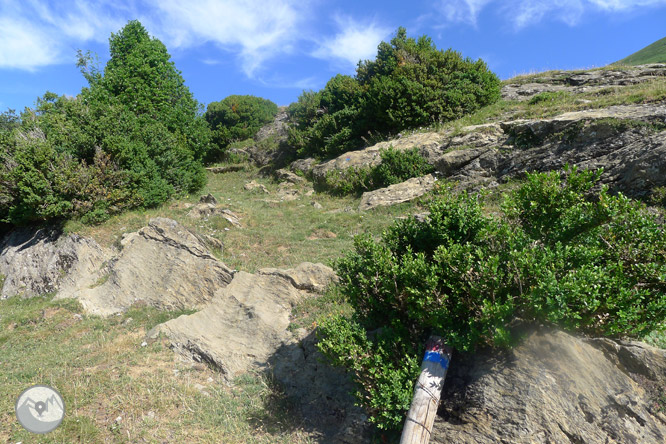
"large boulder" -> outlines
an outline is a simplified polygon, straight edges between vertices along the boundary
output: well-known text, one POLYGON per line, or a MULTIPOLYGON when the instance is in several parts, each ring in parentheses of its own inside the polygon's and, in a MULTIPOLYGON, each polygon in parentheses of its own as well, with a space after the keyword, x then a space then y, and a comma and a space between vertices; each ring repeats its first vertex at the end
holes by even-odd
POLYGON ((209 301, 217 290, 231 282, 234 273, 211 254, 205 240, 174 221, 166 218, 155 218, 150 221, 148 226, 126 236, 121 241, 122 249, 118 255, 98 270, 95 283, 90 286, 89 281, 76 281, 61 289, 57 298, 77 298, 88 312, 103 315, 108 315, 126 310, 133 304, 138 302, 164 309, 188 309, 201 308, 205 302, 209 301))
POLYGON ((381 206, 388 206, 413 200, 425 194, 433 189, 436 183, 437 179, 434 175, 430 174, 425 176, 410 179, 404 182, 387 187, 363 193, 359 206, 359 210, 364 211, 372 209, 381 206))
POLYGON ((75 234, 63 235, 61 230, 54 228, 34 228, 26 227, 16 229, 7 234, 0 242, 0 274, 4 283, 0 289, 0 299, 15 296, 31 297, 58 291, 62 285, 68 285, 75 279, 89 280, 99 266, 110 257, 109 253, 100 247, 94 240, 85 238, 75 234))
POLYGON ((657 349, 641 343, 619 342, 606 339, 584 339, 560 331, 527 330, 525 339, 513 350, 502 352, 483 350, 477 353, 454 355, 442 395, 442 399, 430 443, 464 444, 521 443, 585 444, 636 443, 654 444, 666 442, 666 417, 663 396, 666 385, 666 350, 657 349))

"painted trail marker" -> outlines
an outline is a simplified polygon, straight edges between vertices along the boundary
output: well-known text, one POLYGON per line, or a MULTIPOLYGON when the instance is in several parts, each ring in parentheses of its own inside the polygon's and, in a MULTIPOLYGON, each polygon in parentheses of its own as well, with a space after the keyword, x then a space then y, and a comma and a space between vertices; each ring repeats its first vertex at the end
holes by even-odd
POLYGON ((416 384, 412 403, 403 428, 400 444, 428 444, 441 396, 441 392, 449 365, 453 349, 443 344, 442 338, 437 336, 431 336, 426 343, 426 352, 422 363, 420 376, 416 384))

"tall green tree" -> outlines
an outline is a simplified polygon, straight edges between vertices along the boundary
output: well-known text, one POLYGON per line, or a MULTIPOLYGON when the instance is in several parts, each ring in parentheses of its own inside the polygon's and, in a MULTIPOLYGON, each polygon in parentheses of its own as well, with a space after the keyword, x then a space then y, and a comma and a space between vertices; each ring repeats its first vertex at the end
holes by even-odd
POLYGON ((58 218, 80 217, 89 222, 98 222, 128 208, 157 206, 173 195, 195 191, 205 184, 205 174, 201 162, 210 144, 210 131, 199 104, 192 96, 162 43, 151 36, 138 21, 131 21, 109 40, 111 57, 104 70, 98 69, 90 53, 79 52, 78 65, 89 84, 74 99, 48 92, 37 100, 36 108, 25 110, 18 124, 9 118, 1 131, 3 164, 0 168, 0 221, 16 224, 58 218))

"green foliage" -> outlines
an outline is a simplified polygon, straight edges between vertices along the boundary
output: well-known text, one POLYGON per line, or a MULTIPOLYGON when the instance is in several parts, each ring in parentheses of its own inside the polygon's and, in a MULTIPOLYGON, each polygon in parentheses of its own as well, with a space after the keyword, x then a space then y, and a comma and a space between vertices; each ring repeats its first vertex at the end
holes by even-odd
POLYGON ((509 327, 514 320, 551 323, 586 333, 616 337, 642 337, 666 325, 666 238, 663 225, 641 205, 621 195, 611 196, 605 187, 591 199, 586 198, 601 173, 572 169, 563 178, 558 172, 530 174, 523 185, 506 196, 502 207, 503 217, 485 216, 478 197, 441 190, 430 206, 430 217, 423 222, 412 219, 397 222, 377 241, 366 235, 355 238, 355 248, 336 264, 342 292, 355 310, 351 317, 333 317, 321 325, 319 349, 334 362, 353 371, 359 390, 359 402, 368 409, 373 421, 381 428, 399 428, 408 404, 396 401, 410 399, 425 341, 432 332, 441 335, 448 344, 460 350, 472 350, 479 345, 507 346, 515 342, 509 327))
POLYGON ((214 161, 219 160, 226 148, 230 143, 252 138, 263 125, 272 121, 278 111, 277 105, 269 100, 249 95, 232 95, 219 102, 213 102, 208 105, 205 117, 213 131, 213 147, 208 156, 208 160, 214 161))
POLYGON ((423 176, 434 171, 434 167, 428 163, 416 147, 408 150, 399 150, 390 145, 387 149, 380 150, 381 163, 371 168, 366 167, 350 168, 343 170, 330 170, 325 179, 325 188, 334 194, 341 195, 359 193, 384 187, 403 182, 411 178, 423 176))
POLYGON ((359 63, 355 77, 338 75, 330 80, 322 91, 316 92, 304 92, 289 110, 293 124, 289 140, 301 156, 331 157, 346 151, 358 148, 373 139, 396 133, 404 129, 430 125, 455 119, 498 100, 500 96, 500 82, 496 75, 490 72, 483 60, 472 61, 451 50, 439 51, 426 35, 417 39, 407 38, 405 29, 400 27, 390 43, 383 42, 379 45, 376 60, 359 63))
POLYGON ((0 171, 0 221, 20 224, 59 218, 79 217, 85 223, 100 223, 111 215, 133 207, 151 207, 161 204, 173 195, 192 192, 203 187, 206 175, 200 163, 209 146, 210 131, 198 104, 193 98, 162 43, 151 37, 139 22, 131 21, 117 34, 112 34, 110 41, 111 57, 103 73, 96 67, 92 54, 79 52, 78 65, 89 84, 77 97, 60 97, 50 91, 38 99, 34 109, 28 109, 18 118, 8 115, 0 122, 0 156, 4 159, 0 171))

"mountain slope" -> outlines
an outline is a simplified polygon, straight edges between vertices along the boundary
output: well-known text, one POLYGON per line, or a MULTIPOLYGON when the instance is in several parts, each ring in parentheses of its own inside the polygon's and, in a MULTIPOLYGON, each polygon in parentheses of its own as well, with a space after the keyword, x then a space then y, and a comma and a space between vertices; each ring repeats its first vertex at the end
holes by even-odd
POLYGON ((617 62, 614 64, 629 65, 638 65, 652 63, 666 63, 666 37, 651 44, 640 50, 617 62))

